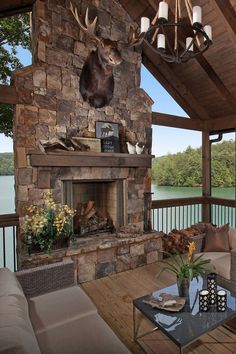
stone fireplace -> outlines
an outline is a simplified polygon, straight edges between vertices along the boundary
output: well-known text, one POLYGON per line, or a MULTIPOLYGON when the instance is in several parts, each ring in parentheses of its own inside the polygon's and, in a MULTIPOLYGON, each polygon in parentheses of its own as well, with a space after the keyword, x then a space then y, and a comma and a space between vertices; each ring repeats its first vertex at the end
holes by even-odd
MULTIPOLYGON (((69 9, 69 2, 65 0, 50 0, 46 1, 36 0, 33 11, 33 26, 32 30, 33 46, 33 65, 15 72, 14 81, 21 103, 16 105, 14 124, 15 176, 16 194, 16 206, 20 219, 25 215, 25 208, 33 203, 41 204, 43 192, 52 191, 57 202, 65 202, 76 208, 81 203, 94 202, 94 206, 111 218, 116 232, 122 226, 133 224, 143 233, 144 221, 144 192, 150 192, 151 184, 151 112, 152 100, 139 86, 140 80, 141 52, 128 48, 121 49, 123 62, 114 69, 115 90, 113 98, 109 106, 95 109, 82 99, 79 90, 79 79, 82 68, 88 53, 96 47, 79 29, 69 9), (119 127, 119 153, 66 151, 42 152, 39 148, 41 140, 65 139, 74 131, 78 137, 96 138, 96 121, 117 123, 119 127), (143 155, 128 154, 126 141, 139 142, 145 146, 143 155)), ((76 250, 64 251, 74 259, 79 281, 85 281, 157 260, 157 249, 160 245, 157 235, 141 235, 136 239, 131 235, 127 235, 127 239, 111 241, 116 235, 112 234, 95 246, 93 241, 84 244, 84 241, 79 241, 76 250), (101 264, 107 261, 111 262, 108 269, 101 264), (123 257, 123 263, 118 262, 117 257, 123 257), (104 253, 98 254, 99 248, 104 253), (96 256, 92 255, 96 248, 96 256), (105 249, 109 251, 105 257, 105 249)), ((122 7, 114 0, 109 1, 103 0, 74 0, 73 3, 83 15, 88 6, 92 17, 98 15, 98 33, 103 37, 122 42, 127 38, 132 21, 122 7)), ((22 263, 25 267, 34 263, 32 259, 22 263)), ((90 236, 90 232, 85 232, 85 236, 90 236)), ((86 242, 91 238, 86 237, 86 242)))

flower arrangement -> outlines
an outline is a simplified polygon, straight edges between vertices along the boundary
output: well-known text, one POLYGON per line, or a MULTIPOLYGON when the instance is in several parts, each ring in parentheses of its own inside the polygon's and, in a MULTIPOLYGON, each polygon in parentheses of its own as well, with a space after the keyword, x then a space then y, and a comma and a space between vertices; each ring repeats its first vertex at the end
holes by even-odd
POLYGON ((44 197, 44 204, 39 206, 37 205, 32 205, 27 208, 28 214, 23 219, 23 230, 25 234, 25 243, 29 253, 34 246, 38 247, 41 251, 45 251, 50 252, 54 243, 63 237, 66 237, 71 240, 74 236, 72 228, 72 219, 76 211, 67 205, 56 204, 53 198, 51 193, 47 193, 44 197))
POLYGON ((194 252, 196 248, 194 240, 193 242, 189 242, 187 246, 188 250, 187 254, 183 255, 178 252, 174 255, 167 252, 163 252, 168 255, 170 260, 164 260, 160 261, 165 265, 160 271, 157 276, 159 276, 162 272, 166 270, 166 271, 174 273, 177 277, 177 281, 178 285, 182 284, 183 280, 187 279, 189 281, 193 280, 193 278, 197 278, 201 275, 207 274, 212 271, 204 266, 210 263, 210 259, 202 259, 203 254, 194 258, 194 252))

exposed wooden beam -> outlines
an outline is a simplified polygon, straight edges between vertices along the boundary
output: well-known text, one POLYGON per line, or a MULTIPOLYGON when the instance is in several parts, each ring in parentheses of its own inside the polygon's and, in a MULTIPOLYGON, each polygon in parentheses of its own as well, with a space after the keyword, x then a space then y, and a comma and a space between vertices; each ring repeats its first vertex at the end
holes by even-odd
POLYGON ((18 96, 16 90, 14 86, 0 85, 0 103, 3 103, 14 104, 18 103, 18 96))
POLYGON ((206 122, 206 130, 210 132, 225 130, 236 129, 236 114, 228 116, 212 119, 206 122))
POLYGON ((204 130, 204 123, 202 120, 196 119, 191 119, 184 117, 156 112, 152 112, 152 124, 157 125, 172 127, 177 128, 193 130, 202 131, 204 130))
POLYGON ((236 13, 234 9, 229 0, 213 0, 215 3, 218 10, 218 12, 221 17, 225 21, 227 26, 229 30, 233 36, 233 37, 235 41, 236 31, 236 13))
POLYGON ((34 4, 35 0, 9 0, 7 1, 1 1, 0 6, 0 18, 8 17, 11 16, 16 15, 20 13, 29 12, 32 10, 33 2, 34 4))

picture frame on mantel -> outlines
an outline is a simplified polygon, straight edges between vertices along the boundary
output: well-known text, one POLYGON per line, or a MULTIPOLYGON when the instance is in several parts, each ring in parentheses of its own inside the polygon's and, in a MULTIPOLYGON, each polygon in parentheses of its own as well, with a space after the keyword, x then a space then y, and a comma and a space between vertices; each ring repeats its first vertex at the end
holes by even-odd
POLYGON ((95 125, 96 133, 96 138, 102 139, 101 140, 101 150, 102 152, 119 153, 120 151, 119 130, 119 125, 120 124, 111 122, 105 121, 97 121, 95 125))

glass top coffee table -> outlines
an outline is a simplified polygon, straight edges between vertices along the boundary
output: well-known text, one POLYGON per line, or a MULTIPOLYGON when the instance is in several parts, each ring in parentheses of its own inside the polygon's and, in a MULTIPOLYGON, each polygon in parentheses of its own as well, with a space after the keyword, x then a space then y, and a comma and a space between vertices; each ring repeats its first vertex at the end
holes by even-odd
POLYGON ((199 282, 195 279, 190 283, 189 297, 183 309, 178 312, 170 312, 153 308, 149 305, 144 303, 143 300, 148 300, 152 297, 159 297, 161 293, 168 293, 174 295, 178 295, 177 283, 171 286, 152 293, 152 294, 138 298, 133 301, 134 340, 144 349, 140 341, 144 336, 151 333, 150 331, 140 335, 138 333, 138 325, 136 315, 136 311, 139 310, 145 318, 149 319, 155 327, 152 331, 159 329, 177 345, 181 354, 184 348, 196 340, 202 335, 215 328, 236 316, 236 295, 223 288, 218 286, 218 290, 223 289, 227 291, 227 310, 224 312, 217 312, 216 307, 211 305, 209 312, 199 312, 199 292, 202 288, 206 288, 203 278, 199 278, 199 282))

